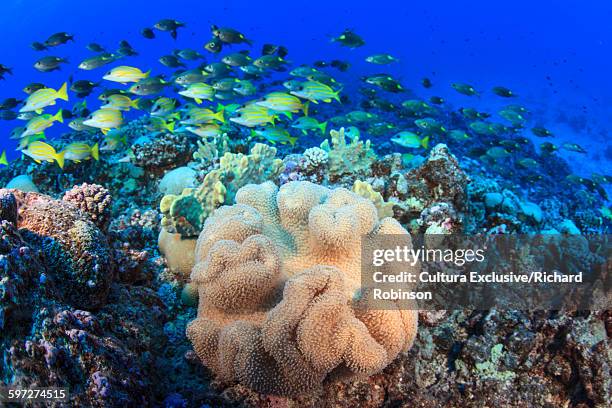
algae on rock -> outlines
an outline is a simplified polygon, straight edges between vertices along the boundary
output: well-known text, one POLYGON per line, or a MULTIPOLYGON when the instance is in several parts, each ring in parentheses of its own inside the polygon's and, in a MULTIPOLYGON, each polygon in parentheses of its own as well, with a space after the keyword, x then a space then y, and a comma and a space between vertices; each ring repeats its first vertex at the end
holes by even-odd
POLYGON ((201 185, 194 189, 186 189, 179 195, 165 195, 160 204, 160 209, 164 216, 162 220, 162 226, 170 232, 180 233, 184 238, 198 235, 206 218, 218 207, 224 204, 229 205, 233 204, 236 191, 247 184, 254 183, 260 183, 278 178, 284 168, 283 160, 276 158, 276 148, 263 144, 255 144, 248 155, 240 153, 226 153, 219 159, 219 168, 210 171, 205 177, 201 185))

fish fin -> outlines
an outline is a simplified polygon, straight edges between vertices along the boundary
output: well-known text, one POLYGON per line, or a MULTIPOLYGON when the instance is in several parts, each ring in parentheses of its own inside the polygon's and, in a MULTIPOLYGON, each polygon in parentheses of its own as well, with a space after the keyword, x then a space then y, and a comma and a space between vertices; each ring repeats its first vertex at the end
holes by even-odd
POLYGON ((324 136, 326 131, 327 125, 327 121, 320 123, 319 126, 318 126, 321 131, 321 132, 324 136))
POLYGON ((225 123, 224 111, 223 110, 219 110, 213 117, 222 123, 225 123))
POLYGON ((304 116, 308 116, 310 101, 306 101, 302 106, 302 111, 303 109, 304 116))
POLYGON ((427 136, 421 140, 421 146, 426 149, 428 148, 429 140, 430 140, 430 136, 427 136))
POLYGON ((343 89, 343 87, 340 87, 334 94, 333 99, 339 102, 340 103, 342 103, 340 97, 340 93, 343 89))
POLYGON ((99 159, 99 144, 97 143, 95 143, 91 150, 92 156, 97 162, 99 159))
POLYGON ((148 71, 144 73, 144 78, 148 78, 150 76, 151 70, 148 70, 148 71))
POLYGON ((130 106, 136 109, 139 109, 139 105, 138 105, 141 99, 139 98, 132 100, 130 104, 130 106))
POLYGON ((41 114, 43 113, 43 109, 38 109, 34 111, 36 112, 36 113, 40 115, 41 114))
POLYGON ((287 112, 283 112, 285 115, 286 116, 290 119, 294 118, 293 117, 293 116, 292 112, 288 111, 287 112))
POLYGON ((9 163, 8 162, 6 155, 6 151, 5 149, 2 153, 2 155, 0 157, 0 164, 4 164, 4 165, 8 166, 9 163))
POLYGON ((306 130, 304 129, 301 130, 304 135, 306 136, 308 134, 306 130))
POLYGON ((176 122, 172 121, 174 122, 166 123, 166 124, 165 128, 169 131, 171 132, 169 133, 174 133, 175 128, 175 124, 176 122))
POLYGON ((60 99, 67 101, 69 100, 67 92, 67 85, 66 81, 58 91, 57 91, 56 96, 59 100, 60 99))
POLYGON ((65 151, 61 151, 63 152, 60 152, 55 155, 55 159, 57 162, 60 168, 62 169, 64 168, 65 160, 64 162, 65 151))
POLYGON ((127 137, 128 136, 124 135, 118 140, 125 145, 127 145, 127 137))
POLYGON ((110 129, 101 129, 101 132, 105 135, 107 135, 110 129))
POLYGON ((202 99, 196 98, 194 98, 194 101, 198 104, 202 104, 202 99))
POLYGON ((61 109, 57 110, 59 111, 51 118, 55 121, 59 121, 57 122, 63 123, 63 110, 61 109))
POLYGON ((295 145, 298 139, 298 137, 290 137, 289 140, 289 144, 290 142, 291 146, 294 146, 295 145))

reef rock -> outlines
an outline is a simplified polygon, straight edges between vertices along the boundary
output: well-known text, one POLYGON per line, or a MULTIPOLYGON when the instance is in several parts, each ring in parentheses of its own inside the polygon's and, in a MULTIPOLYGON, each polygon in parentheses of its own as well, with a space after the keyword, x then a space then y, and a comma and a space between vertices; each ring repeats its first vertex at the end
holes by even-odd
POLYGON ((17 190, 4 190, 0 191, 0 203, 3 207, 0 212, 9 214, 13 211, 10 207, 14 197, 17 210, 16 226, 25 240, 33 246, 41 249, 44 254, 46 267, 52 280, 65 287, 63 300, 73 306, 87 309, 98 308, 105 303, 113 275, 113 266, 112 253, 105 236, 87 215, 70 202, 58 200, 36 193, 27 193, 17 190), (4 209, 5 204, 10 209, 4 209))
POLYGON ((207 220, 196 245, 196 262, 191 278, 199 293, 198 317, 188 326, 187 333, 198 356, 221 380, 238 382, 264 394, 297 395, 309 393, 327 383, 369 376, 382 370, 402 352, 411 348, 417 329, 417 312, 399 309, 394 302, 384 310, 372 309, 360 294, 361 236, 383 234, 408 234, 393 218, 378 219, 377 209, 372 202, 342 188, 331 190, 322 186, 303 181, 286 183, 279 189, 271 182, 243 187, 236 194, 236 205, 220 207, 207 220))

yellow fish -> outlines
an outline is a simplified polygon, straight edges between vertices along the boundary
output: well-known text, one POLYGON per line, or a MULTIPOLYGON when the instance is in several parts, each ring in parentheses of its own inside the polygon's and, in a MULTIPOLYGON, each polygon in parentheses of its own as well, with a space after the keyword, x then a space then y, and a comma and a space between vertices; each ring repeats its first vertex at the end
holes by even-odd
POLYGON ((114 68, 108 72, 103 76, 103 79, 124 84, 132 82, 137 82, 144 78, 148 78, 151 71, 143 72, 138 68, 127 66, 119 66, 114 68))
POLYGON ((97 143, 92 146, 82 142, 74 142, 65 147, 65 152, 64 159, 74 161, 78 163, 81 161, 86 160, 92 157, 96 160, 99 160, 99 147, 97 143))
POLYGON ((319 99, 325 102, 330 102, 334 100, 341 102, 339 95, 341 90, 335 91, 328 85, 315 81, 307 81, 300 84, 294 89, 290 93, 301 98, 310 100, 314 103, 318 103, 319 99))
POLYGON ((6 156, 6 150, 3 150, 2 155, 0 157, 0 164, 2 164, 6 166, 9 164, 6 156))
POLYGON ((55 121, 63 123, 63 113, 61 109, 54 115, 46 114, 34 117, 28 121, 25 132, 21 134, 21 137, 24 137, 40 133, 52 126, 55 121))
POLYGON ((273 124, 276 117, 268 108, 254 104, 250 104, 238 110, 235 116, 229 119, 233 122, 248 127, 253 127, 269 123, 273 124))
POLYGON ((56 103, 56 99, 60 99, 68 101, 67 88, 67 83, 64 83, 60 89, 56 91, 51 88, 43 88, 33 93, 27 98, 26 103, 18 112, 33 112, 42 113, 42 109, 48 106, 55 105, 56 103))
POLYGON ((304 104, 301 103, 300 99, 293 95, 283 92, 273 92, 266 95, 262 100, 255 102, 256 105, 262 106, 274 111, 281 112, 295 113, 301 110, 306 116, 308 112, 308 103, 304 104))
POLYGON ((32 158, 35 162, 40 163, 43 161, 50 162, 57 161, 59 167, 63 169, 64 165, 64 158, 65 152, 58 153, 52 146, 44 142, 40 141, 34 141, 29 145, 27 149, 23 150, 22 149, 22 153, 32 158))
POLYGON ((119 94, 115 94, 107 97, 107 103, 100 108, 107 109, 117 109, 123 111, 128 111, 132 108, 139 109, 138 103, 140 102, 140 99, 136 99, 132 100, 128 96, 119 94))
POLYGON ((121 111, 116 109, 107 109, 103 108, 98 110, 91 113, 83 123, 84 125, 101 129, 104 134, 108 133, 109 130, 120 127, 123 123, 123 117, 121 111))
POLYGON ((203 100, 208 100, 212 101, 215 93, 214 87, 204 83, 195 83, 187 86, 187 88, 183 90, 178 92, 181 95, 190 98, 194 99, 197 104, 201 104, 203 100))

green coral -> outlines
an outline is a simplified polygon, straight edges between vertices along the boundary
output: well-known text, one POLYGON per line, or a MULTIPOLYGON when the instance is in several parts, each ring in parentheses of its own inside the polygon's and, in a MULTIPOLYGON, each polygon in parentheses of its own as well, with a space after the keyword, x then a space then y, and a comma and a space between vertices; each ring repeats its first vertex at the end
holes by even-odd
POLYGON ((180 233, 184 237, 192 237, 198 235, 206 219, 215 209, 224 204, 233 204, 235 195, 237 190, 247 184, 263 182, 276 179, 284 169, 284 165, 281 159, 276 158, 276 148, 263 144, 255 144, 248 155, 240 153, 226 153, 219 159, 219 168, 211 171, 206 175, 201 185, 194 189, 186 189, 179 195, 165 195, 160 203, 160 210, 163 214, 162 226, 170 232, 180 233))
POLYGON ((319 146, 328 153, 329 173, 334 176, 341 176, 347 174, 367 174, 372 164, 377 158, 368 139, 364 142, 359 139, 359 134, 349 138, 351 143, 347 143, 344 127, 337 131, 335 130, 330 130, 331 146, 327 139, 319 146))
POLYGON ((194 153, 193 158, 200 161, 206 165, 211 164, 221 157, 230 150, 230 139, 226 132, 219 136, 212 138, 209 140, 205 138, 197 142, 198 146, 198 150, 194 153))

